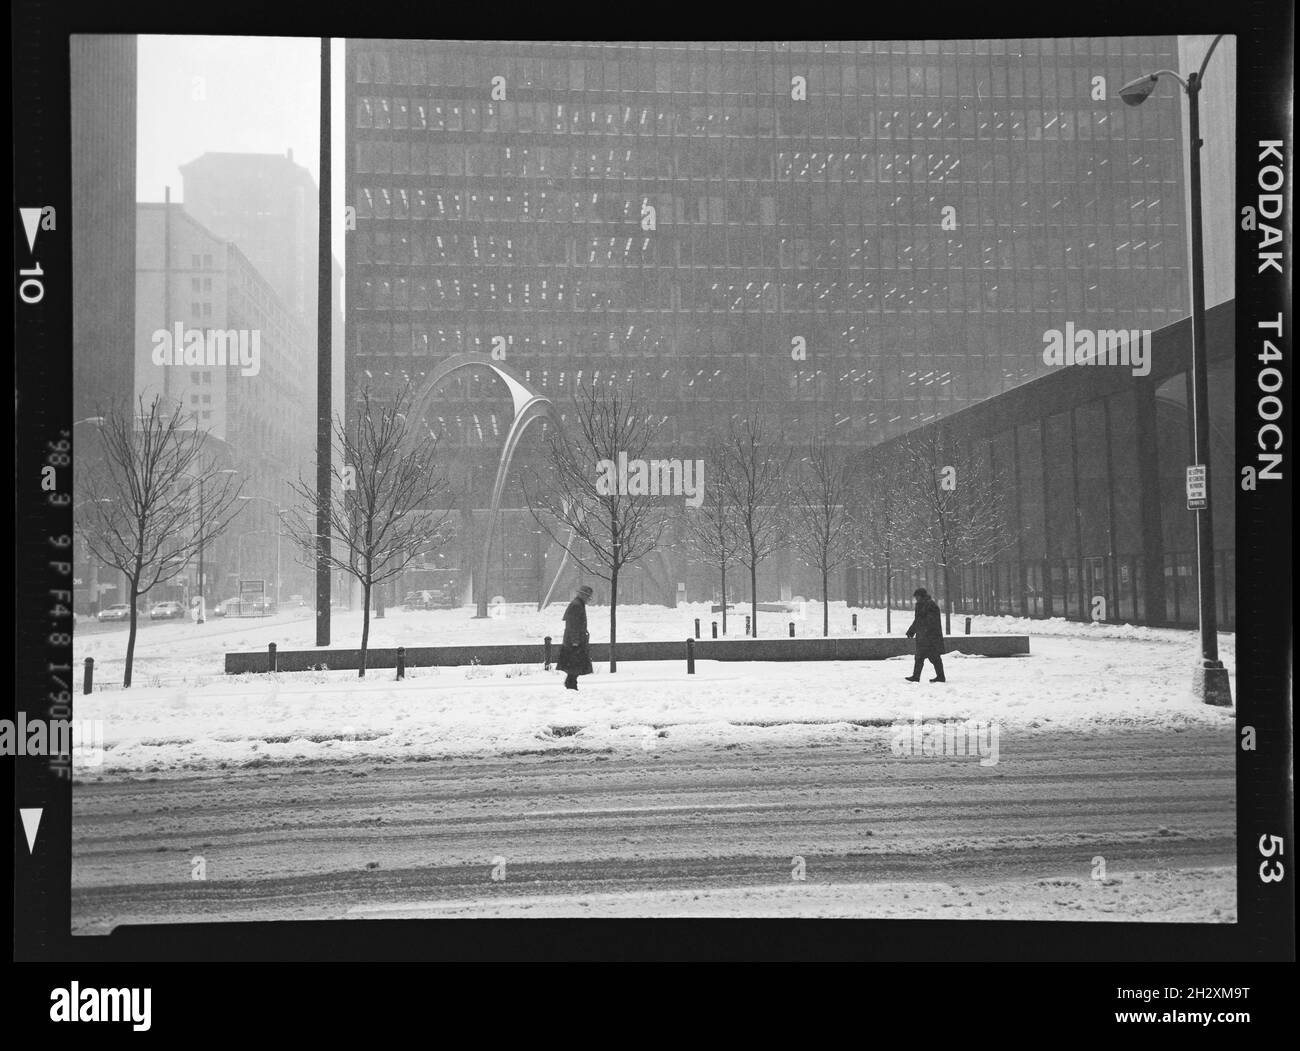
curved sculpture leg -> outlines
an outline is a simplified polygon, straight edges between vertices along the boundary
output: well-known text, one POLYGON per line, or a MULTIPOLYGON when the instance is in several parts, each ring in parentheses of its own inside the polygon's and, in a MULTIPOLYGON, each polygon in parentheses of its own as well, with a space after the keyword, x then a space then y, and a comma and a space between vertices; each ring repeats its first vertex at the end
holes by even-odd
POLYGON ((562 548, 562 554, 559 565, 550 585, 538 607, 539 612, 546 608, 552 600, 554 592, 566 568, 570 554, 570 549, 576 537, 576 528, 571 526, 568 540, 562 548))
POLYGON ((491 546, 503 490, 514 452, 524 431, 530 423, 551 413, 554 409, 548 398, 536 394, 523 407, 516 417, 508 433, 503 448, 493 488, 480 565, 481 586, 476 609, 476 618, 486 618, 488 614, 488 590, 487 586, 491 546))

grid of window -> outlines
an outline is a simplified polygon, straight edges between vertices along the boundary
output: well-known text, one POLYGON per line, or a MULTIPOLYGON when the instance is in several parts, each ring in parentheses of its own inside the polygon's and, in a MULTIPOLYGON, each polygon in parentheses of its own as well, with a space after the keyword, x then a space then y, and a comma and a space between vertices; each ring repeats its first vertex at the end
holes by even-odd
MULTIPOLYGON (((551 395, 603 368, 651 382, 680 441, 692 442, 709 421, 766 402, 797 430, 817 419, 846 445, 872 444, 1041 375, 1043 334, 1053 328, 1161 328, 1186 314, 1178 97, 1157 95, 1139 109, 1124 108, 1114 91, 1137 70, 1177 65, 1174 38, 1103 39, 794 44, 576 44, 356 41, 348 49, 348 197, 357 214, 350 240, 347 345, 350 379, 425 373, 450 352, 489 351, 496 336, 506 339, 507 361, 551 395)), ((462 383, 484 421, 504 411, 492 386, 462 383)))

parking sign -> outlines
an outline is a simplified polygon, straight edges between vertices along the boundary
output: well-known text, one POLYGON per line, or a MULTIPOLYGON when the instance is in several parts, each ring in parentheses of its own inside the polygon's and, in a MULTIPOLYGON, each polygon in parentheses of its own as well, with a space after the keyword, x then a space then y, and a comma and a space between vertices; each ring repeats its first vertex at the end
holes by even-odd
POLYGON ((1206 469, 1204 465, 1189 465, 1186 470, 1186 484, 1187 506, 1189 510, 1198 510, 1206 508, 1208 503, 1208 498, 1206 482, 1206 469))

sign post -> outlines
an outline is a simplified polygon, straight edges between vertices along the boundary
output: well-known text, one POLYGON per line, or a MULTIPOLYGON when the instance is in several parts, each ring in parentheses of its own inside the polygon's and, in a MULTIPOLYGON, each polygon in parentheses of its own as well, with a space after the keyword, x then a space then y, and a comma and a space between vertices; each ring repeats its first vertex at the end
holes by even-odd
POLYGON ((1208 498, 1206 480, 1206 469, 1204 465, 1189 465, 1186 469, 1186 486, 1187 508, 1191 510, 1205 510, 1208 505, 1208 498))

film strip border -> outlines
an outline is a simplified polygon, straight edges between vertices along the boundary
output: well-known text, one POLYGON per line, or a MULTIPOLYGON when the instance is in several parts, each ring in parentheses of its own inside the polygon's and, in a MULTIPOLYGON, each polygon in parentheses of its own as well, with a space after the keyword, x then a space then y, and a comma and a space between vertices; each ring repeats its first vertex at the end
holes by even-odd
MULTIPOLYGON (((899 959, 1288 959, 1294 957, 1294 835, 1290 661, 1292 639, 1290 326, 1293 9, 1289 3, 1254 0, 1229 8, 1211 2, 1179 5, 1179 32, 1236 32, 1239 42, 1237 203, 1269 218, 1262 195, 1277 193, 1278 266, 1263 265, 1260 231, 1241 230, 1238 242, 1237 321, 1237 465, 1258 471, 1263 453, 1281 452, 1268 477, 1239 499, 1238 794, 1239 923, 1211 928, 1168 925, 941 922, 822 924, 584 923, 580 944, 565 923, 495 923, 490 928, 438 922, 395 926, 362 922, 123 929, 105 939, 69 937, 72 792, 69 771, 43 758, 14 759, 15 954, 19 960, 316 959, 775 956, 899 959)), ((14 298, 16 315, 15 588, 16 685, 12 709, 54 715, 75 708, 70 617, 72 502, 76 454, 72 397, 69 34, 75 32, 232 34, 436 37, 494 35, 494 26, 451 25, 444 10, 384 19, 382 9, 310 15, 243 2, 183 12, 157 1, 118 11, 87 3, 58 4, 25 0, 13 6, 14 298)), ((971 9, 944 15, 946 37, 1067 36, 1168 32, 1170 12, 1102 2, 1076 12, 971 9)), ((873 12, 872 24, 805 25, 805 36, 903 38, 935 35, 928 14, 873 12)), ((639 28, 631 22, 603 27, 614 38, 673 35, 657 17, 639 28)), ((515 27, 521 37, 547 39, 560 27, 539 22, 515 27)), ((737 25, 706 27, 681 25, 695 36, 735 35, 737 25)), ((589 36, 592 28, 574 24, 570 35, 589 36)))

